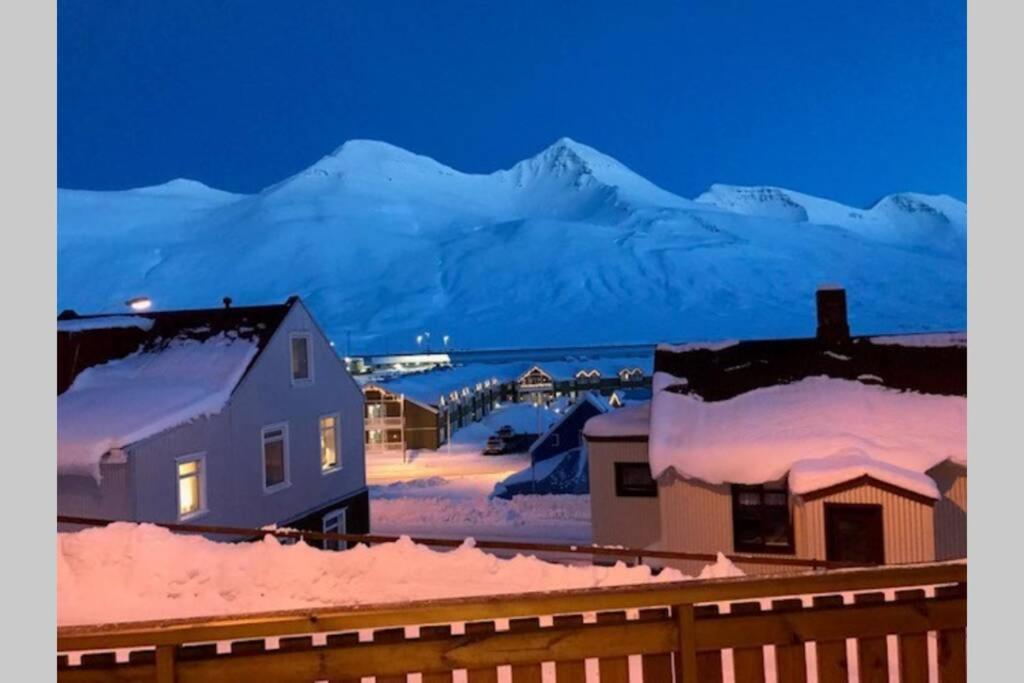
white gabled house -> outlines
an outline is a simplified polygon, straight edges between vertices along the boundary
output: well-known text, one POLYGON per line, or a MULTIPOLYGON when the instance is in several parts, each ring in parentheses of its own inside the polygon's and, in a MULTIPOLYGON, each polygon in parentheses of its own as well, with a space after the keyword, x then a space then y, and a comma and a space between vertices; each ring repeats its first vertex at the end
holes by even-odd
POLYGON ((224 308, 157 312, 112 316, 81 316, 69 311, 58 317, 58 514, 132 521, 187 522, 253 528, 271 524, 321 531, 368 532, 369 519, 364 457, 363 394, 302 302, 294 296, 282 305, 233 307, 227 299, 224 308))

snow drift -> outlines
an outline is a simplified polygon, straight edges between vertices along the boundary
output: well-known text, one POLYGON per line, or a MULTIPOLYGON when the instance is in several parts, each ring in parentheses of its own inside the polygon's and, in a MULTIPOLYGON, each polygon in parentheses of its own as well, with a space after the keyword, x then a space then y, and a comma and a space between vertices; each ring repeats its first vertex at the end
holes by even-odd
POLYGON ((552 346, 726 337, 808 336, 814 332, 813 291, 820 281, 839 281, 848 287, 853 329, 867 334, 966 327, 966 205, 952 198, 905 193, 888 196, 865 210, 779 188, 740 188, 717 184, 694 202, 669 193, 603 153, 566 138, 531 158, 492 174, 467 174, 382 142, 352 140, 303 171, 254 195, 227 194, 190 180, 119 192, 58 191, 58 304, 81 312, 111 310, 130 297, 146 293, 162 309, 216 305, 227 294, 239 304, 268 303, 299 293, 337 344, 351 338, 350 353, 413 348, 416 334, 449 335, 455 347, 552 346))
MULTIPOLYGON (((344 552, 321 551, 303 543, 283 546, 271 536, 260 542, 237 544, 219 543, 195 536, 181 536, 152 525, 119 523, 103 528, 57 534, 58 622, 59 626, 203 616, 214 616, 276 610, 539 591, 673 581, 689 578, 670 568, 655 576, 647 566, 627 567, 621 563, 611 567, 559 565, 524 556, 500 559, 474 548, 471 539, 455 550, 440 553, 405 539, 371 547, 359 546, 344 552)), ((741 573, 723 556, 707 567, 700 577, 734 576, 741 573)))

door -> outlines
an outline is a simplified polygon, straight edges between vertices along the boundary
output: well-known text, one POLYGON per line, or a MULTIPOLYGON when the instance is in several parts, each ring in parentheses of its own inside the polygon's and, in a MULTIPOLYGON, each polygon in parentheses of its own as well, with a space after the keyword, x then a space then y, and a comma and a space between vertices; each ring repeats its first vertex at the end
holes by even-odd
MULTIPOLYGON (((322 519, 322 533, 338 533, 343 534, 347 533, 346 508, 341 508, 329 512, 324 515, 322 519)), ((347 549, 347 543, 343 541, 323 539, 323 548, 329 550, 343 550, 347 549)))
POLYGON ((884 564, 884 541, 882 505, 875 505, 824 503, 826 544, 826 559, 832 561, 843 561, 867 564, 884 564))

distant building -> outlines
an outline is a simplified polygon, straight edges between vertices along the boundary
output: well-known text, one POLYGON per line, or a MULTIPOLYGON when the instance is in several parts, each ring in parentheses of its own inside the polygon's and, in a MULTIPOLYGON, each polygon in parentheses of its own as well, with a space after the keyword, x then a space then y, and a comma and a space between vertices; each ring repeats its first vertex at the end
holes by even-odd
POLYGON ((187 522, 256 528, 270 524, 321 531, 368 532, 369 520, 364 458, 362 393, 300 299, 293 297, 281 305, 156 312, 110 316, 81 316, 69 311, 58 317, 58 513, 66 515, 153 522, 187 522))
MULTIPOLYGON (((966 334, 956 333, 850 337, 844 290, 832 286, 818 291, 818 329, 814 338, 658 346, 655 353, 653 400, 590 419, 584 429, 589 455, 594 542, 682 551, 739 553, 880 564, 933 561, 966 556, 966 334)), ((778 566, 744 563, 745 571, 778 571, 778 566)), ((680 563, 682 569, 692 571, 699 567, 680 563)))

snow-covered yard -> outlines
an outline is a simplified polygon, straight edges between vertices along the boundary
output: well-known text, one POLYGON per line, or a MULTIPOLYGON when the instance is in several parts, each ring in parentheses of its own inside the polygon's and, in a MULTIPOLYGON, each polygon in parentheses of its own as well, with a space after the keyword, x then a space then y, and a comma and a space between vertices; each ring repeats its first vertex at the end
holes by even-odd
POLYGON ((506 423, 520 433, 544 431, 559 417, 554 411, 525 404, 505 404, 481 420, 455 432, 453 443, 435 451, 424 450, 410 451, 407 463, 399 457, 368 457, 367 477, 370 488, 371 531, 375 533, 454 538, 509 539, 577 543, 589 543, 591 538, 589 497, 565 495, 551 496, 519 496, 511 500, 490 498, 495 484, 530 465, 527 453, 485 457, 482 452, 487 437, 506 423))

